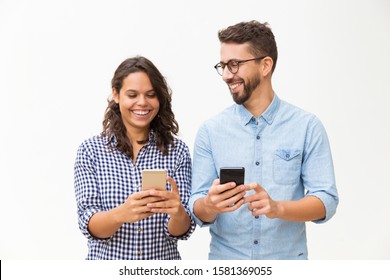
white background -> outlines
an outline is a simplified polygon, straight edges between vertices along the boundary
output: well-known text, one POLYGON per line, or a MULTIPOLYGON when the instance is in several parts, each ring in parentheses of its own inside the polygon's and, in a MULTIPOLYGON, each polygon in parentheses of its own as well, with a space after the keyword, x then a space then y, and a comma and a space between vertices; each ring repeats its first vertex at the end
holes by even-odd
MULTIPOLYGON (((213 67, 219 60, 218 30, 241 21, 254 19, 269 22, 275 34, 279 51, 279 60, 273 79, 274 89, 281 98, 317 115, 326 127, 331 144, 340 199, 338 211, 332 220, 322 226, 308 223, 309 257, 313 259, 363 259, 390 259, 390 189, 390 108, 390 0, 302 1, 218 0, 210 1, 117 1, 100 1, 0 0, 0 92, 1 96, 0 177, 0 259, 27 259, 80 260, 85 258, 87 250, 86 241, 78 229, 73 184, 73 166, 77 148, 83 140, 100 132, 104 112, 110 92, 110 81, 117 66, 126 58, 139 54, 150 58, 165 76, 173 91, 173 108, 181 129, 181 137, 192 150, 196 131, 202 122, 232 103, 229 91, 213 67)), ((182 258, 186 260, 207 260, 209 237, 208 229, 198 228, 188 241, 179 242, 182 258)))

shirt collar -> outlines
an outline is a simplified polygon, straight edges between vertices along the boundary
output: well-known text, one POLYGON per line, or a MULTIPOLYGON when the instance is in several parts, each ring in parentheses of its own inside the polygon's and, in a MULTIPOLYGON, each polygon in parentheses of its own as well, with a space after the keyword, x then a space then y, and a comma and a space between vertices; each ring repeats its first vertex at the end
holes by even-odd
POLYGON ((276 94, 274 94, 274 97, 271 103, 262 115, 261 115, 268 124, 271 125, 275 117, 280 105, 280 100, 276 94))
POLYGON ((148 143, 155 143, 156 141, 156 132, 155 134, 154 130, 151 129, 149 133, 149 139, 148 143))
MULTIPOLYGON (((150 130, 149 134, 149 138, 147 143, 144 145, 147 145, 151 143, 155 143, 156 141, 156 136, 154 131, 152 130, 150 130)), ((107 142, 109 142, 115 145, 116 145, 117 141, 117 139, 115 135, 113 133, 109 139, 107 139, 107 142)))
MULTIPOLYGON (((259 118, 261 117, 262 118, 266 121, 268 125, 271 125, 279 108, 280 104, 280 100, 276 94, 274 94, 274 97, 271 103, 259 118)), ((246 125, 254 118, 252 114, 241 104, 242 105, 237 105, 237 110, 243 124, 244 125, 246 125)))

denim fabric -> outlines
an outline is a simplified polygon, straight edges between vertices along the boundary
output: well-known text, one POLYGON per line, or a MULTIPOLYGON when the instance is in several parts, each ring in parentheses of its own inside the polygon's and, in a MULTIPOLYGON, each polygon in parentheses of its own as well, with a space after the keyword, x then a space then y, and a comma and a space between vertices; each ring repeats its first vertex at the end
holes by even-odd
POLYGON ((276 95, 265 112, 259 118, 254 118, 244 106, 235 104, 205 122, 200 128, 197 134, 194 147, 192 190, 189 205, 197 224, 210 227, 211 239, 209 259, 308 259, 305 222, 292 222, 279 219, 269 219, 265 216, 253 217, 247 208, 247 204, 232 213, 219 214, 213 223, 204 223, 194 215, 193 206, 196 200, 206 195, 214 179, 218 178, 220 167, 245 167, 245 183, 258 182, 274 200, 297 200, 307 195, 316 196, 324 203, 326 210, 326 219, 315 221, 315 223, 325 223, 335 214, 338 203, 338 199, 330 146, 326 132, 320 120, 314 115, 281 100, 276 95))

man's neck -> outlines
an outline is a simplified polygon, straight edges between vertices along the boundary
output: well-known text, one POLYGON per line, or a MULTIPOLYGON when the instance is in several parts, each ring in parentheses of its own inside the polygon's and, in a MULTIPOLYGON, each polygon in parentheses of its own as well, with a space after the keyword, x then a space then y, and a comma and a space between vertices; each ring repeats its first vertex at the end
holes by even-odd
POLYGON ((265 83, 261 88, 261 86, 255 90, 252 94, 251 98, 243 104, 246 109, 256 118, 258 118, 268 107, 271 103, 274 97, 274 92, 271 85, 266 86, 265 83))

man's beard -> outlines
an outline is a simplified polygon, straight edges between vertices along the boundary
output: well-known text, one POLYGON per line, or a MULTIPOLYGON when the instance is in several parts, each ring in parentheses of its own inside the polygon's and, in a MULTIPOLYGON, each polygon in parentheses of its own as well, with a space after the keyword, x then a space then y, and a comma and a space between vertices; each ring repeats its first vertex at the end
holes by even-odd
POLYGON ((243 81, 244 83, 244 89, 242 94, 240 96, 239 92, 232 92, 231 90, 232 99, 233 97, 234 102, 240 105, 246 102, 251 96, 253 92, 260 84, 261 80, 259 76, 256 76, 256 77, 252 79, 247 82, 243 81))

